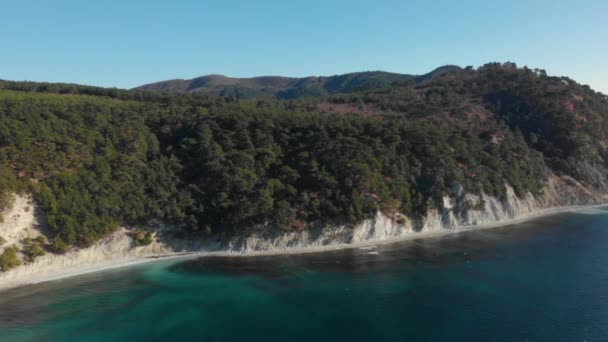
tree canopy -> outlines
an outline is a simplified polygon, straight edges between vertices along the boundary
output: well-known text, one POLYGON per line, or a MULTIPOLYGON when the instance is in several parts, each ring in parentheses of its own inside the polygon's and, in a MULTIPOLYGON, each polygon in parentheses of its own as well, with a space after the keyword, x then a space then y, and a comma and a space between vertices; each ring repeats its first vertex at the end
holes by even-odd
POLYGON ((53 248, 65 251, 68 245, 88 246, 123 223, 135 224, 156 220, 170 222, 189 230, 228 234, 258 224, 270 224, 280 229, 302 230, 312 223, 356 223, 381 211, 419 217, 458 185, 473 193, 484 192, 501 198, 505 193, 505 183, 513 186, 517 194, 540 193, 549 170, 565 173, 593 186, 595 179, 583 170, 581 162, 605 166, 608 127, 604 119, 608 113, 608 98, 568 79, 547 77, 544 73, 507 64, 492 64, 480 68, 455 71, 420 83, 394 83, 391 87, 343 95, 295 100, 238 100, 228 97, 158 93, 66 85, 10 82, 0 82, 0 207, 6 205, 10 193, 27 189, 35 194, 49 220, 53 248))

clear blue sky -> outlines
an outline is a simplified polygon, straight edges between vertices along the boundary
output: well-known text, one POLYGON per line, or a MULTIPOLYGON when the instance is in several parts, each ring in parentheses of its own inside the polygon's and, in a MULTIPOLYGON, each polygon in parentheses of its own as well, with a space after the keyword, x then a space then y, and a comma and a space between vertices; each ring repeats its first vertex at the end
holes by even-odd
POLYGON ((108 0, 98 1, 72 0, 0 0, 0 79, 69 82, 104 86, 131 87, 155 81, 176 78, 188 78, 214 73, 237 77, 268 75, 302 76, 327 75, 366 70, 382 70, 404 73, 423 73, 443 64, 472 65, 476 66, 492 61, 510 61, 533 68, 544 68, 552 75, 565 75, 608 94, 608 0, 423 1, 345 1, 231 0, 203 1, 108 0))

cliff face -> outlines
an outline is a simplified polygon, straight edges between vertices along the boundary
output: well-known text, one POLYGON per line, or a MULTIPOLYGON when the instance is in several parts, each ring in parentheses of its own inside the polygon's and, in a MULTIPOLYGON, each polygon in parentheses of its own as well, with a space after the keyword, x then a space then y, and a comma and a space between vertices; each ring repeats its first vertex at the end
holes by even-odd
MULTIPOLYGON (((522 198, 516 196, 512 188, 507 186, 505 199, 499 199, 483 194, 479 196, 464 192, 461 187, 455 186, 451 193, 445 196, 440 206, 429 211, 424 218, 417 220, 402 216, 388 217, 379 212, 375 217, 355 226, 319 226, 300 232, 281 232, 269 227, 252 227, 251 233, 228 238, 199 238, 185 239, 176 237, 174 227, 161 225, 154 228, 154 241, 148 246, 136 247, 129 229, 121 228, 92 246, 84 249, 74 249, 63 255, 47 254, 38 258, 34 262, 22 265, 8 272, 0 272, 0 290, 25 284, 70 276, 162 256, 180 255, 186 253, 217 253, 238 255, 303 251, 311 251, 350 246, 366 243, 370 244, 400 239, 439 235, 449 231, 464 230, 476 225, 489 225, 513 222, 562 206, 601 204, 608 199, 599 188, 590 189, 570 177, 551 176, 548 180, 542 197, 535 197, 529 193, 522 198)), ((13 206, 4 212, 5 222, 0 225, 0 232, 10 244, 20 245, 21 239, 38 237, 44 229, 44 217, 30 197, 17 194, 13 206)))
POLYGON ((505 199, 499 199, 485 194, 477 195, 466 193, 457 185, 450 195, 444 196, 442 205, 437 208, 429 210, 423 219, 417 220, 402 216, 390 218, 378 212, 375 217, 353 227, 342 226, 334 227, 317 227, 301 232, 279 232, 270 228, 256 227, 254 232, 232 238, 218 244, 218 249, 228 252, 247 254, 248 253, 297 250, 309 248, 324 248, 343 245, 378 242, 406 237, 425 236, 442 233, 448 230, 466 229, 476 225, 488 225, 525 217, 543 210, 563 206, 587 205, 604 203, 608 198, 598 189, 589 189, 579 182, 570 177, 552 175, 548 180, 542 196, 536 197, 529 193, 520 198, 515 193, 512 187, 507 186, 505 199))
MULTIPOLYGON (((174 227, 164 225, 146 228, 154 231, 156 237, 154 243, 145 247, 135 247, 129 229, 122 228, 89 248, 73 250, 65 255, 48 254, 37 259, 34 263, 18 267, 30 271, 39 267, 44 269, 101 262, 118 258, 134 258, 195 252, 215 252, 241 254, 250 254, 327 248, 386 241, 409 237, 419 237, 434 235, 479 225, 492 225, 515 219, 521 219, 547 209, 565 206, 599 204, 608 200, 601 188, 591 189, 570 177, 552 175, 547 182, 542 196, 536 197, 529 193, 519 198, 509 185, 502 200, 485 194, 477 195, 466 193, 460 185, 454 186, 450 194, 446 194, 438 207, 429 210, 423 218, 416 219, 397 214, 390 218, 379 211, 374 217, 354 226, 334 226, 318 225, 300 232, 278 230, 271 226, 254 226, 246 233, 230 237, 196 237, 188 239, 176 236, 174 227)), ((0 227, 0 234, 11 244, 18 244, 25 237, 36 238, 44 228, 44 216, 30 197, 17 195, 12 208, 5 213, 6 220, 0 227)))

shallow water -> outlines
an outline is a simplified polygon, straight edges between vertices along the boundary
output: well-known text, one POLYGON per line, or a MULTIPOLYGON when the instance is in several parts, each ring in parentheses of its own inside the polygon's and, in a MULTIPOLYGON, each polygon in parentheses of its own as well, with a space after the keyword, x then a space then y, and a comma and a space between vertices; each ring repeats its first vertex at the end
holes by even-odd
POLYGON ((0 341, 156 341, 173 340, 236 341, 580 341, 608 341, 608 211, 594 210, 584 214, 561 214, 507 227, 461 233, 439 238, 315 254, 237 258, 212 257, 188 261, 163 261, 36 285, 0 293, 0 341))

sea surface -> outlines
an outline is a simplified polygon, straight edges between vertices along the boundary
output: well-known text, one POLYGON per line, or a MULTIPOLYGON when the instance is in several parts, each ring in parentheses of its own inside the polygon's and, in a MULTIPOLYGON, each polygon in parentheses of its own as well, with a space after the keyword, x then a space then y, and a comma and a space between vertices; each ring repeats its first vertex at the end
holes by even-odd
POLYGON ((31 286, 0 293, 0 341, 333 341, 608 341, 608 210, 593 209, 582 213, 559 214, 512 226, 452 234, 445 237, 314 254, 237 258, 211 257, 185 261, 162 261, 31 286))

